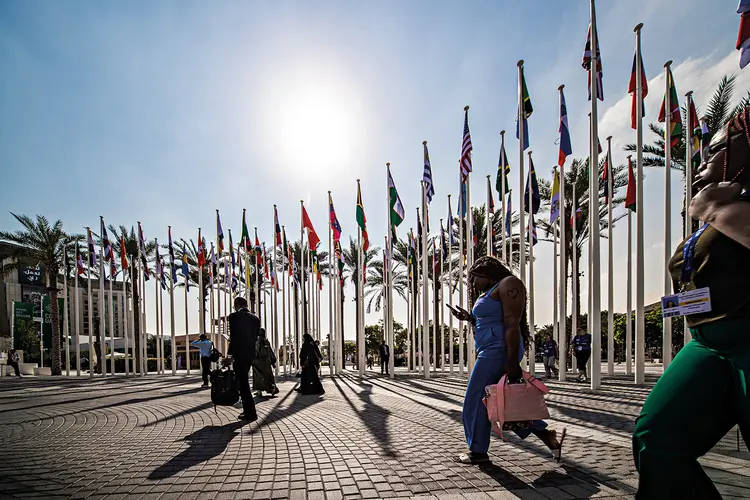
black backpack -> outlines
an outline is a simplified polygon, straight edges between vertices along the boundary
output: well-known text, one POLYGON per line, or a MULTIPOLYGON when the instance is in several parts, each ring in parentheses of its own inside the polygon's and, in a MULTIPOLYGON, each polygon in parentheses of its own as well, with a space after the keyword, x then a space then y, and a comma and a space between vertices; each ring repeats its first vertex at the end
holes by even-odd
POLYGON ((232 369, 216 369, 211 372, 211 399, 215 406, 232 406, 239 401, 239 387, 236 375, 232 369))
POLYGON ((214 347, 212 342, 212 350, 210 356, 211 363, 212 362, 217 363, 219 360, 223 355, 219 350, 214 347))

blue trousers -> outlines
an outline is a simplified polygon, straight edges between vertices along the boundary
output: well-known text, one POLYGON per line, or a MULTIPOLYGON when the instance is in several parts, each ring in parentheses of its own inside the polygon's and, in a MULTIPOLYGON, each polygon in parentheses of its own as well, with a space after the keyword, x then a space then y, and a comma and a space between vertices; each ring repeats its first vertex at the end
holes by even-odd
MULTIPOLYGON (((462 419, 466 438, 470 451, 477 453, 487 453, 489 448, 491 434, 492 430, 486 407, 483 402, 486 385, 497 384, 503 375, 506 362, 506 355, 503 351, 499 357, 478 357, 470 377, 466 392, 462 414, 462 419)), ((536 421, 531 429, 524 429, 514 431, 521 439, 525 439, 534 430, 542 430, 548 426, 544 421, 536 421)))

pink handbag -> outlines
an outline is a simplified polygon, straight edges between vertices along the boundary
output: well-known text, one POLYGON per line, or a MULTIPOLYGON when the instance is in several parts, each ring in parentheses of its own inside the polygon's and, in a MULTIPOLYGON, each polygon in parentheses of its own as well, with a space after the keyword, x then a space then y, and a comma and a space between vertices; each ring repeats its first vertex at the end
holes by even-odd
POLYGON ((493 430, 505 440, 505 437, 502 432, 503 426, 506 422, 527 422, 549 418, 549 413, 543 395, 549 392, 549 388, 539 380, 527 372, 522 370, 523 383, 509 384, 506 375, 502 377, 498 384, 490 385, 485 388, 486 395, 483 401, 487 408, 489 417, 493 430))

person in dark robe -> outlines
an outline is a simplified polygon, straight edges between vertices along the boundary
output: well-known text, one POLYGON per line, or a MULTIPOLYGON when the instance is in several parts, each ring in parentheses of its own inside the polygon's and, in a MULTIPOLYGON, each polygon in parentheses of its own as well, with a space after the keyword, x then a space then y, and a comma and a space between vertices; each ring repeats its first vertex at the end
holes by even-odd
POLYGON ((279 391, 276 385, 272 366, 276 364, 276 358, 273 350, 266 336, 265 328, 261 328, 256 343, 255 357, 252 364, 253 378, 253 388, 256 396, 262 396, 263 391, 275 396, 279 391))
POLYGON ((322 394, 325 392, 319 377, 318 372, 322 358, 321 352, 310 334, 303 335, 303 344, 301 348, 299 357, 301 369, 301 379, 300 386, 297 390, 303 394, 322 394))

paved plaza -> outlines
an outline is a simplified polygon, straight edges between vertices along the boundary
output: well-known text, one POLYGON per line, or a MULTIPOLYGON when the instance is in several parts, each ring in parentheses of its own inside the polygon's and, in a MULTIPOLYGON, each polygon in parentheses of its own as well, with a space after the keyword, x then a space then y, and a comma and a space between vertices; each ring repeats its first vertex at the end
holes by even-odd
MULTIPOLYGON (((198 376, 85 379, 48 378, 0 379, 0 446, 4 455, 0 468, 0 498, 145 498, 149 499, 242 498, 340 499, 345 498, 530 499, 633 498, 637 481, 632 459, 630 436, 636 416, 655 378, 650 375, 648 387, 636 387, 623 375, 604 380, 602 390, 592 391, 582 384, 550 382, 551 427, 568 429, 562 463, 553 462, 538 439, 519 440, 514 435, 505 443, 495 436, 491 448, 492 466, 465 466, 451 462, 451 456, 465 450, 461 414, 465 379, 440 373, 428 381, 405 372, 392 381, 372 372, 363 381, 349 371, 337 378, 324 377, 325 396, 302 396, 294 391, 295 379, 282 381, 276 398, 256 398, 259 420, 250 424, 237 421, 238 408, 212 407, 209 391, 201 388, 198 376)), ((750 498, 750 455, 734 429, 701 461, 726 498, 750 498)))

